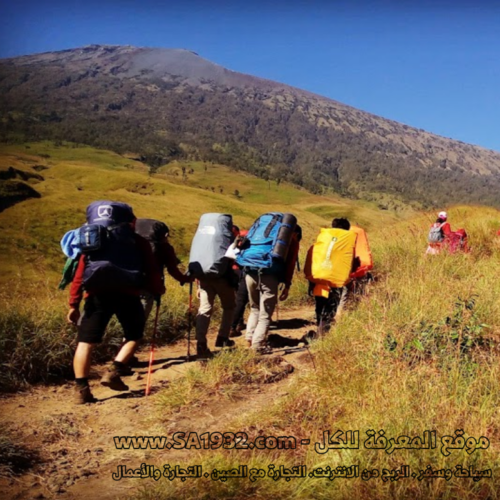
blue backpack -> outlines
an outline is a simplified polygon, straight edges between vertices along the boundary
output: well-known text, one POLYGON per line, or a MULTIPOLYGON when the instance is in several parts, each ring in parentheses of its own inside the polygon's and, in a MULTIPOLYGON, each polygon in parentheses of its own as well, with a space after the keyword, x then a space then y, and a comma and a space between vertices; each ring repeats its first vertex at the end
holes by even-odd
POLYGON ((296 225, 296 218, 292 215, 273 212, 260 216, 254 223, 246 235, 247 244, 243 245, 243 249, 237 257, 236 262, 239 266, 244 268, 248 271, 257 271, 269 274, 276 274, 283 271, 288 248, 292 233, 296 225))

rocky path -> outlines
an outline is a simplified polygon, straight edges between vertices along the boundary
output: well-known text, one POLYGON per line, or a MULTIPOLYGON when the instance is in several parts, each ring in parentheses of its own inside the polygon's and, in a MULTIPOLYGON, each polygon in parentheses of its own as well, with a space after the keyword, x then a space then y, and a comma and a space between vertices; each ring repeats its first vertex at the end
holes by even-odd
MULTIPOLYGON (((104 367, 100 366, 93 371, 91 383, 97 404, 76 406, 72 402, 73 385, 40 386, 29 392, 7 397, 0 401, 0 425, 12 440, 27 455, 23 473, 0 478, 0 499, 84 499, 92 498, 109 499, 128 497, 138 485, 136 480, 113 481, 112 475, 120 464, 128 464, 138 468, 143 461, 184 461, 190 458, 188 450, 117 450, 114 444, 113 436, 170 435, 175 431, 224 432, 231 420, 262 408, 286 393, 287 386, 298 371, 312 369, 311 356, 303 346, 275 348, 267 357, 283 367, 282 374, 261 384, 250 384, 243 393, 232 399, 216 397, 206 403, 183 408, 168 419, 161 417, 161 408, 158 403, 161 396, 161 389, 182 376, 199 361, 186 362, 187 342, 182 340, 174 345, 160 347, 156 350, 151 395, 145 396, 149 351, 145 349, 139 353, 140 365, 131 376, 123 378, 131 389, 123 393, 114 392, 97 384, 104 367)), ((311 309, 295 309, 282 312, 278 326, 270 332, 295 344, 310 328, 313 319, 311 309)), ((236 339, 238 347, 244 348, 245 340, 241 337, 236 339)), ((212 331, 208 345, 213 345, 215 336, 212 331)), ((192 342, 191 353, 196 348, 192 342)))

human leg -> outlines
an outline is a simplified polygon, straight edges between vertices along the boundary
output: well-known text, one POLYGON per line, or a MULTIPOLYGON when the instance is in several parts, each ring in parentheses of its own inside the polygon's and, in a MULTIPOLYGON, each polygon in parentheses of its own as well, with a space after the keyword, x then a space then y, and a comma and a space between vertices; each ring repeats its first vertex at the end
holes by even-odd
POLYGON ((258 287, 258 276, 251 274, 246 274, 245 279, 246 284, 249 297, 250 309, 250 314, 248 318, 245 338, 251 347, 254 332, 258 322, 259 317, 260 299, 260 293, 258 287))
POLYGON ((198 356, 208 356, 212 354, 207 347, 207 334, 213 309, 214 302, 216 294, 216 290, 211 281, 204 279, 200 280, 200 303, 198 312, 196 318, 196 329, 197 351, 198 356))
POLYGON ((277 277, 273 275, 261 275, 258 285, 260 293, 260 297, 258 321, 253 334, 252 343, 252 348, 256 350, 262 349, 265 345, 272 316, 278 300, 278 291, 279 281, 277 277))
POLYGON ((124 375, 128 362, 133 355, 139 344, 144 334, 145 320, 144 308, 138 296, 122 294, 118 294, 113 297, 113 310, 117 317, 123 329, 125 341, 112 364, 103 376, 101 380, 101 384, 110 388, 113 390, 122 391, 128 390, 128 386, 121 380, 120 375, 124 375))
POLYGON ((235 306, 235 289, 224 279, 220 279, 216 284, 217 294, 220 298, 222 309, 222 314, 221 323, 219 328, 218 337, 226 339, 229 338, 229 334, 232 322, 233 322, 235 306))

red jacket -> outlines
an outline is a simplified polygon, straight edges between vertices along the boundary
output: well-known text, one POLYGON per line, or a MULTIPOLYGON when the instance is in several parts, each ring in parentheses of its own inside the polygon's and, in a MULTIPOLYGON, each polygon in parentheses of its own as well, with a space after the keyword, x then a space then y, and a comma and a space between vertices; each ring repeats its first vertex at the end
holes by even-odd
MULTIPOLYGON (((145 287, 141 289, 129 288, 131 289, 121 289, 120 293, 140 296, 141 291, 145 290, 155 295, 160 295, 165 292, 165 288, 149 242, 145 239, 135 233, 136 242, 139 249, 143 254, 144 260, 144 268, 146 279, 145 287)), ((85 268, 85 255, 81 255, 75 275, 70 288, 69 306, 72 308, 78 308, 83 297, 84 292, 83 285, 83 276, 85 268)), ((96 289, 94 290, 86 290, 86 296, 98 293, 101 291, 96 289)))
POLYGON ((449 223, 447 222, 445 222, 442 226, 441 228, 444 236, 445 238, 450 236, 451 232, 451 227, 449 223))

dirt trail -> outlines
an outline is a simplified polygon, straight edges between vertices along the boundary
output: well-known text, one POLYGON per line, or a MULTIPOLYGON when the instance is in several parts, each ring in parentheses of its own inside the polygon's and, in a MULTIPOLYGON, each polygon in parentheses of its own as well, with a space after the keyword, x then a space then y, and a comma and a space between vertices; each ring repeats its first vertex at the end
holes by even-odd
MULTIPOLYGON (((134 375, 123 378, 131 389, 123 393, 114 392, 97 384, 104 367, 100 366, 93 369, 91 384, 94 395, 98 400, 97 404, 76 406, 72 403, 73 385, 69 383, 58 387, 50 386, 37 387, 30 392, 11 396, 1 401, 0 423, 14 442, 33 453, 33 465, 22 474, 14 477, 0 478, 0 498, 11 499, 85 499, 97 497, 101 499, 122 498, 132 493, 139 485, 137 480, 112 481, 112 472, 116 472, 118 465, 140 466, 143 461, 156 462, 164 458, 164 464, 189 460, 189 450, 116 450, 112 436, 170 435, 174 432, 224 432, 230 421, 264 407, 286 393, 286 386, 298 370, 311 369, 311 358, 303 347, 275 348, 269 357, 282 356, 295 368, 293 373, 284 372, 284 377, 275 382, 245 387, 244 396, 232 401, 218 397, 211 399, 207 404, 189 407, 173 415, 167 423, 158 421, 158 402, 160 389, 180 377, 197 361, 186 362, 187 342, 182 340, 174 345, 161 347, 156 350, 151 396, 144 397, 149 353, 147 348, 138 353, 140 366, 134 370, 134 375)), ((290 339, 298 339, 311 329, 312 313, 309 308, 280 311, 280 323, 271 332, 290 339)), ((238 346, 245 346, 244 337, 235 338, 238 346)), ((209 335, 209 346, 213 346, 215 335, 213 331, 209 335)), ((191 343, 191 353, 195 352, 195 344, 191 343)))

